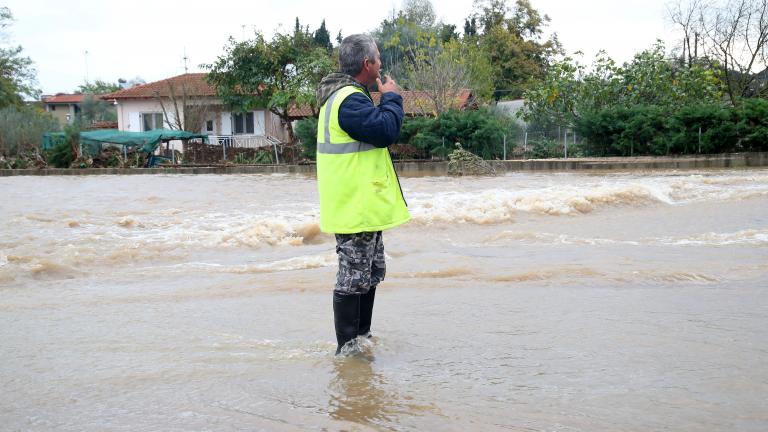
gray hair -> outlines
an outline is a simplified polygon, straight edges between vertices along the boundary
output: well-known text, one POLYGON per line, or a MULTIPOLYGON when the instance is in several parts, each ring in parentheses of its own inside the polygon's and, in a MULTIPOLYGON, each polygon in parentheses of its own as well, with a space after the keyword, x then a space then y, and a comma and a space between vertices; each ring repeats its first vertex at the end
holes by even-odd
POLYGON ((355 76, 362 70, 362 64, 365 59, 374 60, 376 53, 376 42, 370 35, 364 34, 356 34, 345 37, 339 46, 339 55, 340 71, 348 75, 355 76))

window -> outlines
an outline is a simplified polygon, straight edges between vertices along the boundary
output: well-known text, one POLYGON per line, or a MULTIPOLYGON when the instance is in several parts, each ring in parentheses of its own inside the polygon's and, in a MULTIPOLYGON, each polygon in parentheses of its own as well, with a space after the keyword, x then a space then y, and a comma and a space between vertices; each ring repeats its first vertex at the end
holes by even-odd
POLYGON ((142 113, 142 131, 148 131, 163 128, 163 113, 142 113))
POLYGON ((233 118, 234 124, 234 134, 254 134, 254 116, 252 111, 248 113, 238 114, 234 114, 233 118))
POLYGON ((214 131, 214 127, 213 124, 214 124, 213 120, 207 120, 206 123, 206 132, 212 132, 214 131))

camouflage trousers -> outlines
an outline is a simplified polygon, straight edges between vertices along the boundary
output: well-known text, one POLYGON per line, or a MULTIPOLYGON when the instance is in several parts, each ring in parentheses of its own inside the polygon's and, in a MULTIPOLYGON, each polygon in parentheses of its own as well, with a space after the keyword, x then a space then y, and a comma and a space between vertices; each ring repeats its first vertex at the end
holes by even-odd
POLYGON ((364 232, 352 234, 335 234, 337 243, 336 250, 339 261, 336 284, 334 290, 344 294, 351 294, 355 293, 364 294, 376 286, 384 279, 386 270, 382 232, 364 232))

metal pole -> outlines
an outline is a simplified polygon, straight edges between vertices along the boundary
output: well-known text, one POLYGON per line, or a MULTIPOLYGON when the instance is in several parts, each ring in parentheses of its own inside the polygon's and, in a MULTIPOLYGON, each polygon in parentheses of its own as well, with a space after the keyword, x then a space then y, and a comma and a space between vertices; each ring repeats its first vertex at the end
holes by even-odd
POLYGON ((527 129, 524 134, 524 157, 527 152, 527 148, 528 134, 527 129))
POLYGON ((273 143, 273 145, 275 153, 275 163, 276 165, 279 164, 278 153, 276 143, 273 143))
POLYGON ((222 140, 222 142, 223 160, 226 161, 226 144, 227 140, 225 139, 226 140, 222 140))
POLYGON ((564 156, 567 160, 568 155, 567 136, 567 130, 566 128, 564 135, 564 156))
POLYGON ((702 129, 700 125, 699 129, 698 138, 698 153, 701 153, 701 145, 702 129))
POLYGON ((503 137, 503 160, 507 160, 506 151, 506 134, 504 134, 503 137))

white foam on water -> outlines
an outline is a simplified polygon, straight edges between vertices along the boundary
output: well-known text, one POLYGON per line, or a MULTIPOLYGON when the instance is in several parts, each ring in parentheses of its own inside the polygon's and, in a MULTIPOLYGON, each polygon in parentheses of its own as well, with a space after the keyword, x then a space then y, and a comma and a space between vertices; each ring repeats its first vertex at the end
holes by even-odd
POLYGON ((735 232, 725 233, 710 232, 686 237, 647 237, 636 240, 622 240, 603 238, 591 238, 560 234, 519 231, 504 231, 490 238, 485 242, 495 242, 508 240, 525 243, 559 244, 566 245, 626 245, 630 246, 653 245, 678 246, 704 246, 747 245, 768 245, 768 229, 748 229, 735 232))
POLYGON ((718 246, 744 244, 753 245, 768 245, 768 229, 749 229, 731 233, 719 233, 711 232, 685 238, 668 238, 660 239, 660 243, 664 244, 685 246, 690 245, 708 245, 718 246))
POLYGON ((328 253, 328 254, 300 256, 276 261, 257 264, 231 265, 217 263, 199 262, 186 262, 163 267, 164 269, 184 272, 193 271, 223 273, 246 274, 271 273, 285 271, 317 269, 315 268, 329 267, 337 265, 337 257, 335 253, 328 253))
POLYGON ((455 223, 492 224, 512 221, 516 212, 524 212, 556 216, 586 214, 605 207, 616 206, 641 206, 660 203, 674 204, 674 200, 670 197, 670 188, 664 185, 650 183, 646 184, 627 184, 621 185, 605 184, 590 186, 561 185, 531 190, 513 190, 495 189, 467 192, 445 192, 432 195, 419 194, 418 197, 409 201, 410 207, 414 220, 419 223, 429 224, 442 222, 455 223))
POLYGON ((492 237, 487 240, 491 242, 502 240, 511 240, 523 242, 552 244, 575 245, 610 245, 615 244, 636 246, 641 244, 641 241, 627 240, 619 240, 604 238, 591 238, 581 237, 564 234, 541 233, 517 231, 504 231, 499 234, 492 237))

